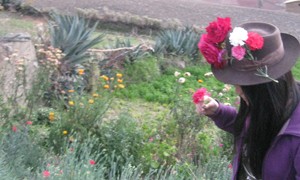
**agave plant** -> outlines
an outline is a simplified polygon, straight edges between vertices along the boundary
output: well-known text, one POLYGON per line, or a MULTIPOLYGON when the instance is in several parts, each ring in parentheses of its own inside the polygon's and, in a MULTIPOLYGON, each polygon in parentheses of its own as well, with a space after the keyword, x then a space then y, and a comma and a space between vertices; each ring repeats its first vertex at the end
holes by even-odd
POLYGON ((200 36, 201 35, 197 33, 192 29, 194 28, 186 27, 183 29, 174 29, 161 31, 158 35, 156 39, 155 48, 154 48, 156 53, 162 53, 168 55, 186 55, 192 59, 195 59, 199 57, 198 49, 197 44, 199 40, 200 36))
POLYGON ((63 71, 70 70, 74 65, 82 63, 86 60, 88 55, 87 50, 98 43, 102 41, 104 34, 101 34, 95 37, 91 37, 99 23, 97 21, 91 28, 91 21, 77 15, 72 16, 70 15, 65 15, 54 13, 50 15, 51 19, 49 22, 49 27, 51 38, 51 44, 53 47, 61 49, 65 56, 61 61, 61 70, 63 71))

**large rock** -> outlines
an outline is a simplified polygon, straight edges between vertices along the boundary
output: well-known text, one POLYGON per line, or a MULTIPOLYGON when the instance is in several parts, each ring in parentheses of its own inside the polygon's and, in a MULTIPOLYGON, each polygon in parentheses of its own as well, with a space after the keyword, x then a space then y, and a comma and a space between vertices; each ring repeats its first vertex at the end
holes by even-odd
POLYGON ((23 104, 25 99, 25 93, 31 88, 37 67, 37 61, 35 49, 33 44, 31 40, 31 36, 26 33, 19 33, 17 34, 9 34, 0 38, 0 84, 1 88, 0 90, 0 94, 6 101, 9 97, 16 102, 23 104))

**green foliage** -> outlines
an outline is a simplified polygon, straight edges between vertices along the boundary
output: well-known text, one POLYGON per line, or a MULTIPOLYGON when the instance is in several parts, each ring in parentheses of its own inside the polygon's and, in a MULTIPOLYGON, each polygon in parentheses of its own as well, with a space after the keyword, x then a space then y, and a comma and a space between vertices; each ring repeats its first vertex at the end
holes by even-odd
POLYGON ((62 148, 69 142, 73 140, 72 132, 76 132, 78 137, 80 137, 80 140, 87 138, 89 133, 93 134, 97 132, 102 123, 104 115, 109 108, 111 103, 112 98, 108 95, 101 94, 104 97, 94 97, 91 95, 86 95, 84 94, 80 95, 75 92, 71 93, 69 101, 65 104, 61 104, 61 100, 57 102, 56 109, 55 111, 51 111, 54 115, 54 119, 50 122, 49 117, 49 110, 43 114, 43 118, 47 117, 50 123, 49 134, 48 145, 53 148, 55 153, 61 153, 62 148))
MULTIPOLYGON (((119 167, 125 164, 127 160, 131 157, 134 164, 138 164, 140 159, 141 150, 143 143, 143 133, 138 125, 137 121, 127 113, 123 113, 125 114, 120 114, 118 118, 114 120, 110 120, 109 122, 105 122, 101 128, 96 132, 99 139, 99 143, 103 149, 105 149, 106 154, 112 157, 118 157, 119 167)), ((121 170, 121 167, 116 168, 121 170)))
MULTIPOLYGON (((97 163, 96 159, 102 155, 103 155, 99 149, 97 152, 97 154, 92 152, 92 148, 96 147, 95 138, 91 138, 90 135, 84 142, 75 141, 67 146, 63 147, 64 154, 58 156, 54 156, 48 153, 49 157, 44 161, 44 165, 39 167, 39 171, 36 171, 36 179, 44 179, 44 178, 56 180, 65 179, 72 179, 76 180, 85 179, 104 179, 107 169, 103 165, 101 161, 105 159, 105 157, 101 159, 97 163)), ((75 138, 78 135, 73 134, 75 138)))
POLYGON ((14 176, 13 171, 9 166, 5 159, 6 154, 1 150, 0 153, 0 175, 1 179, 11 179, 9 180, 17 179, 15 175, 14 176))
POLYGON ((143 82, 150 82, 156 78, 159 77, 160 73, 160 71, 158 63, 156 57, 152 56, 148 56, 144 58, 137 60, 132 63, 128 64, 125 65, 125 69, 124 71, 125 77, 128 82, 133 84, 143 82))
POLYGON ((86 60, 87 54, 86 52, 88 48, 90 48, 100 42, 105 35, 101 34, 95 37, 92 37, 92 34, 95 30, 98 24, 99 23, 95 23, 91 28, 90 25, 91 25, 90 21, 78 15, 73 16, 57 14, 52 12, 51 17, 52 18, 49 22, 50 27, 51 43, 53 47, 61 49, 65 55, 63 59, 61 60, 62 66, 66 66, 67 69, 74 66, 75 64, 79 64, 86 60))
POLYGON ((292 72, 296 80, 300 80, 300 60, 299 58, 296 64, 292 69, 292 72))
MULTIPOLYGON (((166 69, 163 74, 159 76, 155 76, 149 81, 142 81, 133 83, 129 83, 127 87, 122 92, 117 93, 118 97, 122 97, 132 99, 143 99, 150 102, 158 102, 162 104, 170 104, 177 95, 178 94, 174 95, 175 90, 179 83, 178 82, 179 78, 185 78, 185 82, 181 86, 181 93, 178 95, 184 97, 183 99, 189 100, 191 103, 191 98, 192 92, 201 87, 207 88, 211 93, 213 97, 219 96, 221 100, 232 104, 236 101, 236 96, 233 90, 231 89, 224 91, 224 84, 218 81, 211 75, 206 76, 206 73, 210 72, 209 66, 204 64, 199 64, 197 65, 189 66, 184 69, 180 69, 173 67, 166 69), (179 76, 175 78, 174 74, 176 71, 181 72, 179 76), (191 76, 184 75, 188 72, 191 76)), ((136 76, 143 78, 138 74, 136 72, 136 76)), ((127 71, 124 76, 128 77, 127 76, 127 71)), ((132 67, 128 67, 129 69, 132 67)))
POLYGON ((50 75, 48 70, 43 68, 44 67, 39 67, 41 68, 37 69, 36 75, 26 96, 26 100, 28 111, 26 115, 30 119, 33 114, 35 109, 39 108, 45 104, 49 104, 50 99, 46 96, 50 94, 49 93, 45 93, 50 89, 51 85, 51 83, 49 78, 49 74, 50 75))
POLYGON ((140 149, 142 156, 141 161, 143 165, 143 171, 147 172, 150 169, 158 169, 164 166, 171 166, 175 164, 177 159, 175 155, 177 150, 176 145, 176 141, 174 137, 176 132, 176 124, 172 121, 161 122, 158 118, 156 123, 152 122, 153 123, 148 122, 143 125, 143 131, 145 134, 144 138, 145 138, 143 147, 140 149))
POLYGON ((35 142, 29 133, 30 129, 29 125, 23 127, 19 126, 15 126, 14 129, 6 133, 1 140, 1 151, 6 155, 2 159, 6 164, 7 168, 9 168, 13 173, 13 175, 19 179, 22 179, 26 177, 30 177, 31 171, 36 171, 38 167, 42 164, 44 153, 43 149, 38 145, 35 142))
MULTIPOLYGON (((231 169, 229 168, 229 163, 226 158, 218 156, 210 159, 208 163, 203 163, 201 167, 197 167, 186 163, 176 163, 172 166, 164 165, 159 168, 151 168, 144 173, 142 169, 143 164, 135 165, 132 164, 129 157, 125 163, 119 160, 121 159, 116 154, 112 153, 108 155, 106 150, 98 147, 98 139, 92 136, 90 136, 82 142, 75 141, 67 147, 66 147, 63 155, 57 156, 50 156, 44 161, 44 165, 40 166, 39 170, 34 175, 35 179, 44 179, 48 173, 47 179, 56 180, 67 179, 82 180, 80 179, 93 180, 99 179, 102 180, 106 179, 110 180, 121 179, 127 180, 129 179, 154 180, 152 179, 161 180, 171 180, 176 179, 180 180, 189 179, 230 179, 231 169), (95 151, 92 149, 98 149, 95 151)), ((73 137, 77 137, 75 133, 73 137)))
POLYGON ((172 55, 184 55, 189 57, 194 60, 198 59, 199 57, 199 51, 197 45, 199 41, 200 37, 200 34, 196 33, 191 27, 186 27, 183 29, 174 29, 161 31, 158 35, 156 39, 155 47, 154 48, 156 53, 158 54, 163 53, 161 54, 172 55))
POLYGON ((230 163, 226 157, 215 156, 211 156, 208 161, 207 163, 203 164, 201 170, 197 171, 196 176, 197 177, 202 177, 199 179, 211 179, 226 180, 230 180, 232 175, 232 167, 230 163))

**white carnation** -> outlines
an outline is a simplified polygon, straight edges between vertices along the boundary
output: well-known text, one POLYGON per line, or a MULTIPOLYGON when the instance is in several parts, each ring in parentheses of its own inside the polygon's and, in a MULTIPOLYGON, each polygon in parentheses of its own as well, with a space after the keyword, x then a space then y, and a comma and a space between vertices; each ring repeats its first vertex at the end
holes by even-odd
POLYGON ((231 45, 236 46, 242 46, 246 43, 245 42, 248 38, 248 32, 243 28, 239 27, 235 27, 231 33, 230 32, 229 40, 231 45))
POLYGON ((182 84, 185 82, 185 78, 183 77, 182 77, 178 79, 178 81, 181 85, 182 84))
POLYGON ((190 72, 186 72, 185 71, 184 76, 191 76, 191 73, 190 72))
POLYGON ((174 76, 177 77, 180 75, 180 72, 176 71, 175 70, 174 76))

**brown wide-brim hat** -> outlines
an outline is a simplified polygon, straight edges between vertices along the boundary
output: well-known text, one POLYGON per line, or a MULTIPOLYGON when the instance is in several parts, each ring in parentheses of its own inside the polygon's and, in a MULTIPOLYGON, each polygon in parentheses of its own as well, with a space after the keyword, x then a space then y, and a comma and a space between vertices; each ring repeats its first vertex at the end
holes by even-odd
MULTIPOLYGON (((300 54, 300 44, 298 40, 293 36, 285 33, 280 33, 279 29, 275 26, 271 24, 259 22, 252 22, 248 23, 242 24, 238 26, 243 28, 249 32, 255 32, 261 35, 264 40, 264 44, 261 50, 251 51, 253 56, 257 60, 253 61, 247 59, 237 60, 230 60, 221 68, 217 68, 212 65, 212 71, 214 75, 218 80, 228 84, 239 85, 254 85, 269 82, 273 79, 277 79, 286 73, 290 71, 295 64, 300 54), (258 75, 258 68, 264 68, 267 72, 267 74, 270 78, 263 77, 258 75)), ((226 44, 226 48, 229 54, 232 47, 228 41, 226 44)))

